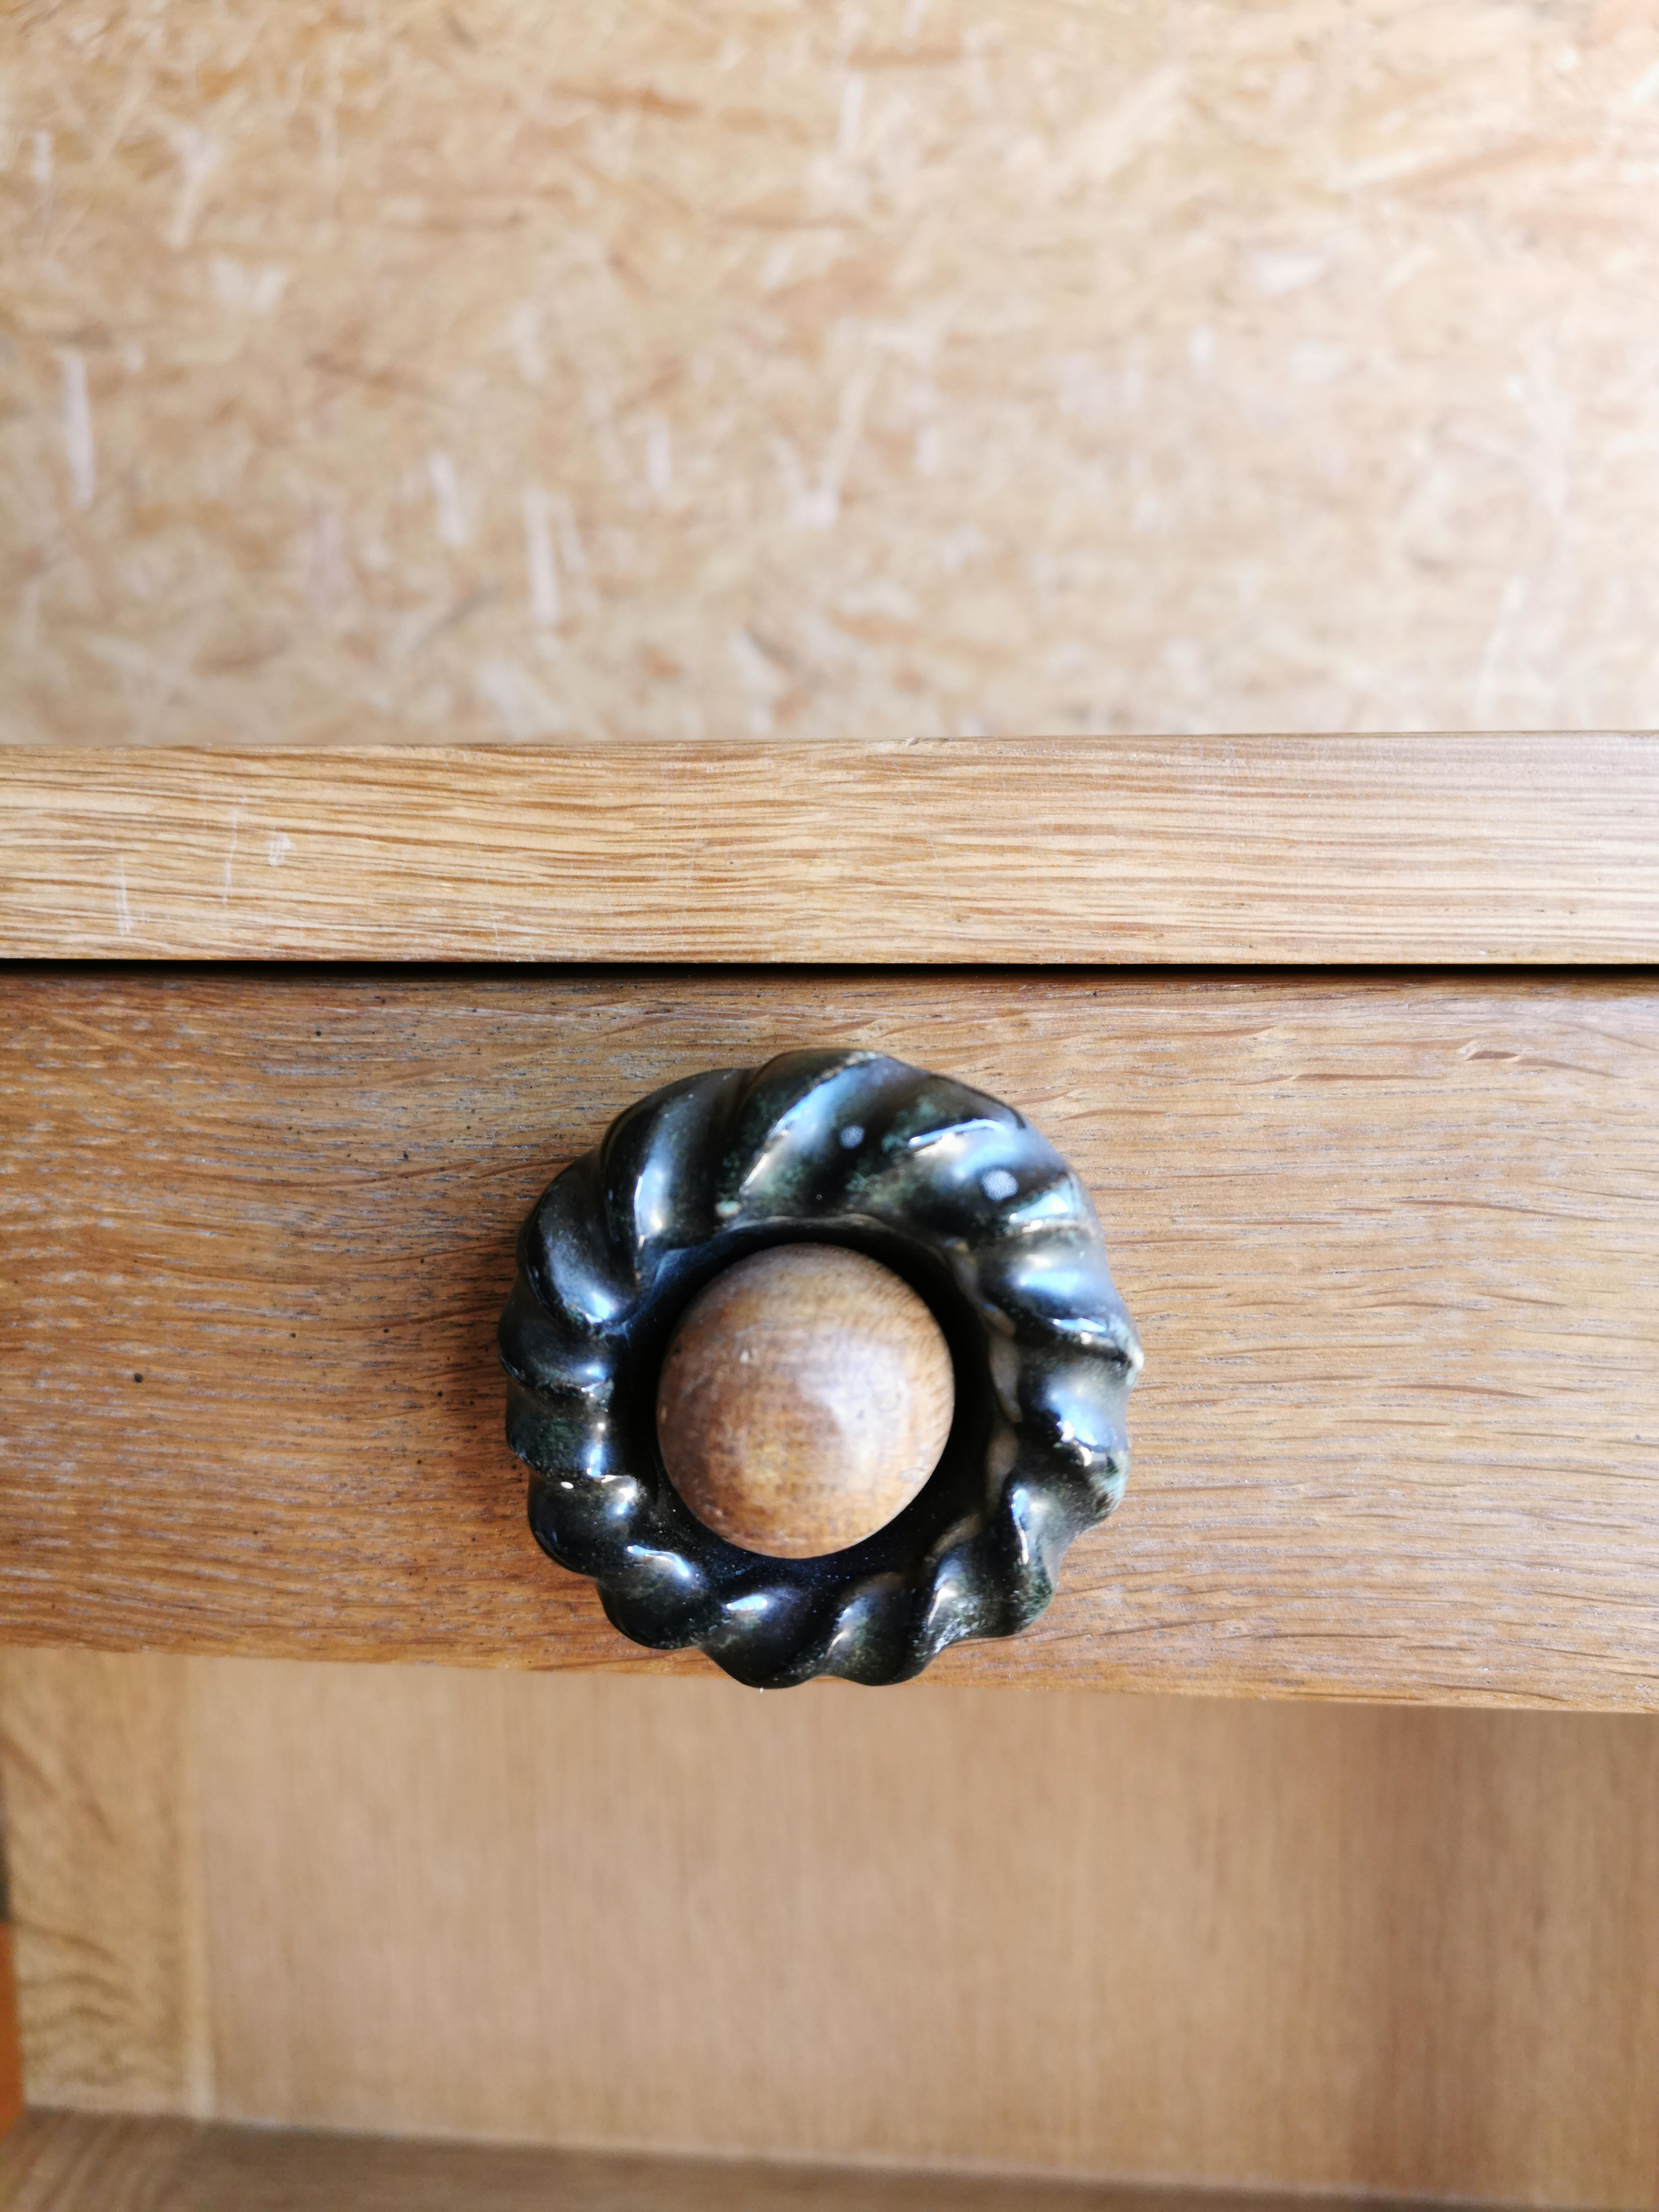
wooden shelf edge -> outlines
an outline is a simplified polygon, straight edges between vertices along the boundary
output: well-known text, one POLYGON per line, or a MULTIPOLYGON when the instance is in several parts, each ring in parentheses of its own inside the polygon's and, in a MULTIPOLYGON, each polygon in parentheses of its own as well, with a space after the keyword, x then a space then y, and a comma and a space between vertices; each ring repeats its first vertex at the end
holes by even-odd
POLYGON ((1559 734, 642 744, 352 750, 0 748, 0 956, 15 958, 858 963, 1620 964, 1659 960, 1659 738, 1629 732, 1559 734))
POLYGON ((16 1984, 11 1925, 0 1920, 0 2138, 3 2138, 20 2117, 23 2108, 21 2056, 18 2020, 16 1984))
POLYGON ((1278 2190, 1240 2191, 938 2170, 919 2171, 547 2149, 341 2135, 182 2120, 28 2111, 0 2146, 0 2199, 14 2212, 86 2212, 89 2206, 167 2205, 169 2212, 540 2212, 556 2203, 562 2212, 1388 2212, 1426 2200, 1320 2196, 1278 2190))

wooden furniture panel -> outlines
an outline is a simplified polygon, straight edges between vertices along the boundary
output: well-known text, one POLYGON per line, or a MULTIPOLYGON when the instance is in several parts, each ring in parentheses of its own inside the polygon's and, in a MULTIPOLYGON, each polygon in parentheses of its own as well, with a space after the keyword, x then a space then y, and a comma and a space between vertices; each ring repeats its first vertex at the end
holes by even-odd
MULTIPOLYGON (((368 2137, 37 2112, 0 2153, 0 2184, 11 2212, 1352 2212, 1352 2199, 1064 2183, 1030 2177, 975 2177, 427 2143, 368 2137)), ((1392 2212, 1375 2199, 1369 2212, 1392 2212)))
POLYGON ((1659 738, 1598 736, 846 744, 367 750, 347 754, 152 751, 0 754, 0 952, 15 957, 422 960, 1117 963, 1601 963, 1659 960, 1659 738))
POLYGON ((9 1920, 0 1926, 0 2137, 13 2126, 23 2109, 21 2044, 17 2027, 16 1988, 12 1932, 9 1920))
POLYGON ((904 0, 790 10, 750 0, 562 10, 556 40, 537 0, 413 0, 392 11, 112 3, 10 11, 0 186, 2 723, 15 736, 65 742, 617 736, 1650 726, 1659 721, 1656 586, 1640 557, 1659 499, 1659 386, 1644 307, 1658 277, 1659 25, 1644 0, 1287 0, 1278 6, 904 0))
POLYGON ((68 972, 9 977, 0 1035, 9 1285, 0 1395, 9 1444, 0 1480, 0 1629, 10 1641, 577 1665, 704 1666, 694 1654, 654 1662, 608 1628, 589 1586, 545 1563, 525 1531, 523 1472, 505 1449, 493 1335, 518 1223, 547 1177, 641 1091, 704 1066, 746 1063, 817 1038, 870 1044, 959 1074, 1025 1108, 1098 1194, 1121 1283, 1146 1340, 1147 1374, 1131 1406, 1137 1468, 1120 1516, 1075 1549, 1051 1613, 1025 1638, 951 1654, 954 1679, 1644 1705, 1659 1681, 1659 1534, 1651 1510, 1653 1437, 1659 1432, 1659 1274, 1653 1267, 1659 994, 1641 981, 780 977, 693 975, 553 979, 68 972))
POLYGON ((1295 0, 1274 9, 1030 0, 567 11, 556 40, 528 0, 416 0, 394 13, 66 4, 15 17, 0 76, 1 957, 953 965, 956 976, 11 975, 0 1000, 0 1638, 116 1647, 0 1658, 29 2086, 70 2105, 0 2142, 0 2198, 31 2212, 258 2212, 425 2203, 1148 2209, 1085 2174, 1659 2207, 1659 1762, 1651 1717, 1186 1704, 951 1688, 1058 1682, 1576 1705, 1659 1704, 1654 979, 1191 975, 1194 963, 1629 965, 1659 958, 1659 744, 1656 591, 1632 555, 1659 499, 1659 379, 1639 310, 1659 274, 1659 26, 1637 0, 1295 0), (514 1224, 541 1182, 649 1083, 830 1033, 957 1068, 1030 1108, 1097 1184, 1150 1357, 1130 1498, 1032 1638, 957 1653, 906 1696, 748 1698, 725 1684, 131 1655, 133 1645, 658 1670, 529 1547, 490 1345, 514 1224), (631 2147, 1053 2169, 1005 2180, 641 2161, 631 2147), (520 2152, 193 2128, 178 2112, 536 2138, 520 2152), (1181 733, 1577 727, 1595 736, 1365 741, 1181 733))
POLYGON ((0 2136, 5 2135, 22 2110, 21 2060, 17 2018, 15 1973, 9 1901, 7 1887, 6 1812, 3 1762, 0 1759, 0 2136))
POLYGON ((203 1966, 198 1810, 194 1770, 196 1736, 186 1662, 158 1656, 130 1666, 90 1665, 83 1654, 0 1654, 0 1724, 9 1820, 9 1871, 21 1886, 23 1926, 15 1933, 27 2089, 37 2103, 41 2052, 56 2099, 141 2113, 205 2111, 211 2075, 203 1966))
POLYGON ((704 1681, 11 1651, 0 1664, 6 1782, 19 1811, 14 1879, 30 2101, 127 2109, 151 2095, 155 2035, 184 2095, 187 2017, 199 2003, 209 2058, 192 2094, 209 2117, 590 2147, 1005 2169, 1636 2208, 1659 2203, 1659 1724, 1647 1717, 1460 1712, 959 1690, 923 1683, 878 1698, 830 1683, 778 1698, 704 1681), (172 1708, 143 1788, 131 1789, 130 1715, 172 1708), (179 1821, 195 1819, 198 1876, 180 1882, 179 1821))

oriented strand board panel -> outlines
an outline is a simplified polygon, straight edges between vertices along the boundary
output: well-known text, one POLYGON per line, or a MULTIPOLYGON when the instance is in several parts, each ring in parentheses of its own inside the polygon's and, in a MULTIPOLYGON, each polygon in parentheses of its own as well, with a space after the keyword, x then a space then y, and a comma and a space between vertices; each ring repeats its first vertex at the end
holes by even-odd
POLYGON ((172 1696, 193 1770, 158 1770, 199 1820, 198 1911, 212 2064, 199 2111, 217 2118, 608 2148, 816 2159, 1632 2208, 1659 2205, 1659 1723, 1645 1716, 1458 1712, 912 1687, 875 1697, 824 1684, 780 1699, 724 1683, 11 1652, 0 1666, 7 1780, 21 1791, 15 1878, 30 2099, 117 2110, 132 2104, 131 2072, 90 2079, 72 2009, 141 2028, 144 2008, 123 1992, 180 1969, 175 1823, 158 1790, 118 1794, 123 1708, 172 1696), (70 1746, 47 1778, 29 1773, 17 1737, 44 1666, 70 1746), (119 1853, 155 1887, 129 1879, 118 1924, 100 1905, 94 1878, 119 1853))
POLYGON ((468 751, 0 753, 0 953, 32 957, 1080 963, 1624 962, 1659 960, 1659 738, 1601 736, 1046 741, 813 746, 540 747, 468 751))
POLYGON ((1130 1411, 1137 1468, 1121 1513, 1075 1548, 1051 1613, 1025 1638, 951 1653, 949 1679, 1645 1707, 1658 1699, 1659 1174, 1659 990, 1643 979, 1368 979, 670 973, 562 977, 66 970, 10 975, 0 997, 0 1206, 7 1263, 0 1382, 0 1636, 14 1641, 569 1666, 703 1667, 696 1655, 651 1660, 605 1624, 591 1587, 546 1564, 525 1530, 523 1472, 506 1451, 494 1336, 519 1222, 557 1166, 592 1146, 619 1109, 665 1081, 823 1040, 877 1048, 977 1084, 1027 1111, 1095 1191, 1147 1364, 1130 1411))
POLYGON ((1640 556, 1659 500, 1659 25, 1647 0, 1289 0, 1250 7, 1204 0, 877 0, 805 8, 750 0, 547 9, 536 0, 416 0, 397 8, 71 0, 9 10, 0 81, 0 718, 16 738, 102 743, 631 736, 1649 726, 1659 721, 1659 583, 1640 556))

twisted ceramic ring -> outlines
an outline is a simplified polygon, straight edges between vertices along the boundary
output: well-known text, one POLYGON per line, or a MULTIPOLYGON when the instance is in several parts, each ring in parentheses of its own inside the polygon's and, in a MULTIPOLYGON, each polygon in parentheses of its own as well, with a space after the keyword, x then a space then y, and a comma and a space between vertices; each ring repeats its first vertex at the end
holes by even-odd
POLYGON ((657 1650, 696 1644, 744 1683, 781 1687, 826 1673, 875 1684, 913 1677, 951 1642, 1018 1633, 1047 1607, 1066 1547, 1119 1503, 1128 1472, 1124 1401, 1141 1364, 1138 1338, 1110 1279, 1100 1227, 1088 1195, 1057 1152, 1011 1108, 956 1082, 872 1053, 817 1050, 785 1054, 760 1068, 708 1072, 660 1090, 622 1113, 599 1145, 555 1179, 523 1224, 517 1281, 500 1326, 510 1446, 530 1465, 530 1527, 554 1560, 594 1580, 612 1624, 657 1650), (939 1464, 914 1501, 874 1535, 830 1556, 788 1560, 741 1551, 697 1521, 671 1486, 657 1446, 656 1375, 676 1321, 712 1276, 765 1245, 814 1240, 854 1247, 897 1272, 928 1302, 950 1345, 956 1376, 955 1419, 939 1464))

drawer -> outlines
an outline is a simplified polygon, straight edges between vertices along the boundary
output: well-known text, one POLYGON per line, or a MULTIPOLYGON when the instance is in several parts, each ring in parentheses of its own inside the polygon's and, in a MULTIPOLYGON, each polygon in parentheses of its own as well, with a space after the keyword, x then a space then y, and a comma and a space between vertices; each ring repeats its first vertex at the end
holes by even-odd
MULTIPOLYGON (((1036 2164, 1048 2171, 1634 2203, 1650 2194, 1652 1758, 1645 1718, 975 1695, 1003 1684, 1639 1710, 1656 1702, 1655 956, 1659 952, 1656 748, 1613 738, 579 753, 14 757, 0 812, 0 1189, 8 1255, 0 1392, 0 1638, 1 1674, 30 2109, 3 2159, 50 2206, 102 2161, 120 2183, 240 2201, 242 2175, 356 2203, 376 2187, 580 2191, 567 2147, 524 2162, 96 2123, 88 2107, 669 2149, 1036 2164), (1071 1548, 1054 1605, 1025 1636, 952 1648, 928 1674, 957 1694, 753 1699, 725 1682, 580 1678, 710 1671, 696 1653, 646 1654, 532 1543, 493 1342, 520 1220, 549 1177, 652 1086, 810 1043, 878 1047, 983 1086, 1030 1114, 1094 1192, 1148 1364, 1129 1407, 1136 1463, 1121 1510, 1071 1548), (1060 1916, 986 1913, 1002 1897, 1078 1899, 1060 1916), (472 1668, 258 1665, 258 1655, 472 1668), (664 2062, 641 2067, 641 2016, 658 2021, 664 2062), (1473 2050, 1488 2087, 1447 2100, 1473 2050)), ((680 2169, 659 2168, 640 2201, 684 2202, 680 2169)), ((825 2203, 863 2202, 861 2179, 824 2176, 825 2203)))
POLYGON ((519 1221, 548 1178, 639 1093, 707 1066, 750 1064, 802 1042, 863 1044, 947 1070, 1013 1102, 1061 1147, 1097 1197, 1147 1363, 1131 1407, 1135 1467, 1126 1504, 1070 1554, 1059 1598, 1027 1636, 948 1653, 947 1679, 1620 1706, 1653 1703, 1659 1653, 1659 1517, 1654 1511, 1659 1121, 1651 1109, 1659 996, 1644 976, 1080 972, 611 970, 600 973, 57 967, 9 974, 0 1051, 11 1287, 0 1604, 12 1640, 554 1667, 703 1668, 696 1655, 649 1657, 610 1629, 590 1586, 543 1560, 525 1528, 523 1472, 505 1448, 494 1335, 519 1221))

